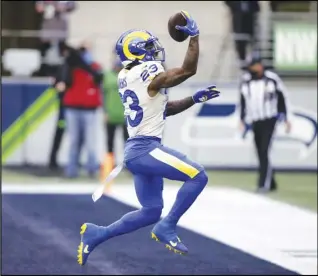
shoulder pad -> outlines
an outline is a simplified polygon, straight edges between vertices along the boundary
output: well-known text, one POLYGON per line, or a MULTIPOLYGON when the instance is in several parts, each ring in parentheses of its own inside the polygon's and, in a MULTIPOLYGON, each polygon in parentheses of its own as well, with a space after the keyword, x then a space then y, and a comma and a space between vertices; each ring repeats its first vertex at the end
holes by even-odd
POLYGON ((165 71, 161 63, 159 62, 147 62, 143 64, 141 69, 140 80, 141 82, 148 85, 156 76, 165 71))

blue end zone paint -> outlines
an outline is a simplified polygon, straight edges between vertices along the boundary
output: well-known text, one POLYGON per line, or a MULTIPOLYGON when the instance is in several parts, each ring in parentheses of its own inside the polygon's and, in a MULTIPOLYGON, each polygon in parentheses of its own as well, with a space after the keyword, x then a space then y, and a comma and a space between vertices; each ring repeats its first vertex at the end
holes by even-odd
MULTIPOLYGON (((90 275, 102 273, 94 263, 95 258, 100 253, 105 262, 110 262, 119 274, 175 275, 173 274, 190 275, 204 274, 209 275, 257 274, 272 275, 295 275, 297 274, 226 245, 182 228, 177 229, 179 234, 189 247, 190 253, 187 257, 173 254, 165 249, 163 245, 149 239, 151 227, 146 227, 135 232, 112 239, 99 246, 91 255, 87 265, 83 269, 76 263, 76 246, 79 241, 79 229, 81 224, 87 221, 103 225, 107 225, 118 219, 124 214, 135 209, 108 197, 94 204, 89 195, 11 195, 3 194, 2 225, 2 274, 37 274, 50 275, 57 274, 61 275, 74 274, 90 275), (27 220, 32 220, 32 225, 42 224, 40 231, 48 235, 46 239, 33 233, 28 226, 27 220), (73 257, 65 253, 59 246, 55 246, 52 241, 58 241, 62 236, 64 241, 63 246, 70 246, 74 253, 73 257), (15 219, 10 209, 24 217, 21 221, 15 219), (60 231, 53 231, 53 227, 60 231)), ((110 271, 103 271, 103 275, 110 274, 110 271)))
POLYGON ((48 84, 23 83, 22 83, 2 83, 1 91, 2 99, 1 105, 2 111, 2 118, 1 116, 2 124, 2 133, 8 129, 15 120, 25 112, 27 108, 33 104, 36 100, 49 86, 48 84))

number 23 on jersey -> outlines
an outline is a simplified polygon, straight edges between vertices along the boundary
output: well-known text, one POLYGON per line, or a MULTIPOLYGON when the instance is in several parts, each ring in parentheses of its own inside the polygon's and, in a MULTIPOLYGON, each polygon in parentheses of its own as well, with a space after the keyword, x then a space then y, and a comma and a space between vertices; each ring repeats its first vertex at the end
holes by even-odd
MULTIPOLYGON (((142 122, 144 115, 142 107, 140 107, 140 103, 138 97, 135 92, 129 89, 126 89, 123 94, 119 93, 124 106, 125 106, 125 114, 127 119, 127 123, 132 127, 136 127, 142 122), (134 112, 135 116, 132 117, 130 113, 134 112)), ((146 67, 142 72, 140 75, 140 77, 143 83, 148 84, 150 83, 158 70, 158 68, 156 64, 150 64, 152 65, 146 67)), ((124 79, 119 79, 119 87, 120 89, 124 89, 127 85, 126 80, 124 79)), ((165 113, 164 115, 164 120, 165 118, 165 113)))
POLYGON ((125 90, 124 94, 119 93, 122 101, 125 107, 125 113, 128 105, 129 111, 135 111, 136 113, 135 117, 133 120, 130 114, 127 114, 127 120, 129 124, 131 127, 135 127, 139 125, 141 122, 143 118, 143 111, 141 107, 139 105, 139 100, 135 92, 131 90, 127 89, 128 90, 125 90), (129 97, 131 99, 130 102, 132 103, 128 104, 128 101, 129 97))

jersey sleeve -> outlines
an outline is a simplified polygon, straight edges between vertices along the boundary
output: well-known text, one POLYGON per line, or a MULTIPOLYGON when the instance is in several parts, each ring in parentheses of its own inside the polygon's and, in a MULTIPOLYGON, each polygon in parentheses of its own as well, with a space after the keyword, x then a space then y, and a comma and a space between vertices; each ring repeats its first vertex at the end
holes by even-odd
POLYGON ((161 73, 165 71, 164 68, 161 63, 157 62, 147 62, 142 70, 141 74, 140 75, 140 81, 146 86, 148 86, 155 77, 161 73))

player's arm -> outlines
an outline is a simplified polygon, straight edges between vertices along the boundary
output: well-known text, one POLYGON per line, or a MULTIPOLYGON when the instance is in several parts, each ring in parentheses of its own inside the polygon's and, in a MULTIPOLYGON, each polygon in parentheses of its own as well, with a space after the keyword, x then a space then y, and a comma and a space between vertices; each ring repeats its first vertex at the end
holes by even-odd
POLYGON ((194 104, 199 103, 205 102, 211 99, 218 97, 220 93, 216 88, 217 87, 213 85, 203 90, 198 91, 192 96, 187 97, 181 100, 171 101, 168 102, 166 106, 166 116, 170 116, 175 115, 184 111, 193 106, 194 104))
POLYGON ((171 101, 170 101, 167 103, 166 108, 166 116, 172 116, 182 112, 193 106, 195 103, 192 97, 187 97, 181 100, 171 101))
POLYGON ((183 82, 192 76, 196 74, 198 62, 199 54, 199 30, 195 21, 191 17, 188 13, 181 12, 187 21, 187 26, 176 26, 176 29, 183 31, 191 37, 189 43, 187 52, 183 63, 181 67, 168 70, 157 75, 152 81, 148 88, 148 91, 158 91, 162 88, 167 88, 175 86, 183 82))
POLYGON ((167 88, 176 86, 188 79, 190 77, 196 74, 199 54, 199 43, 198 36, 191 38, 189 44, 185 59, 182 66, 178 68, 171 69, 161 73, 155 77, 149 85, 148 90, 153 91, 158 91, 162 88, 167 88))

